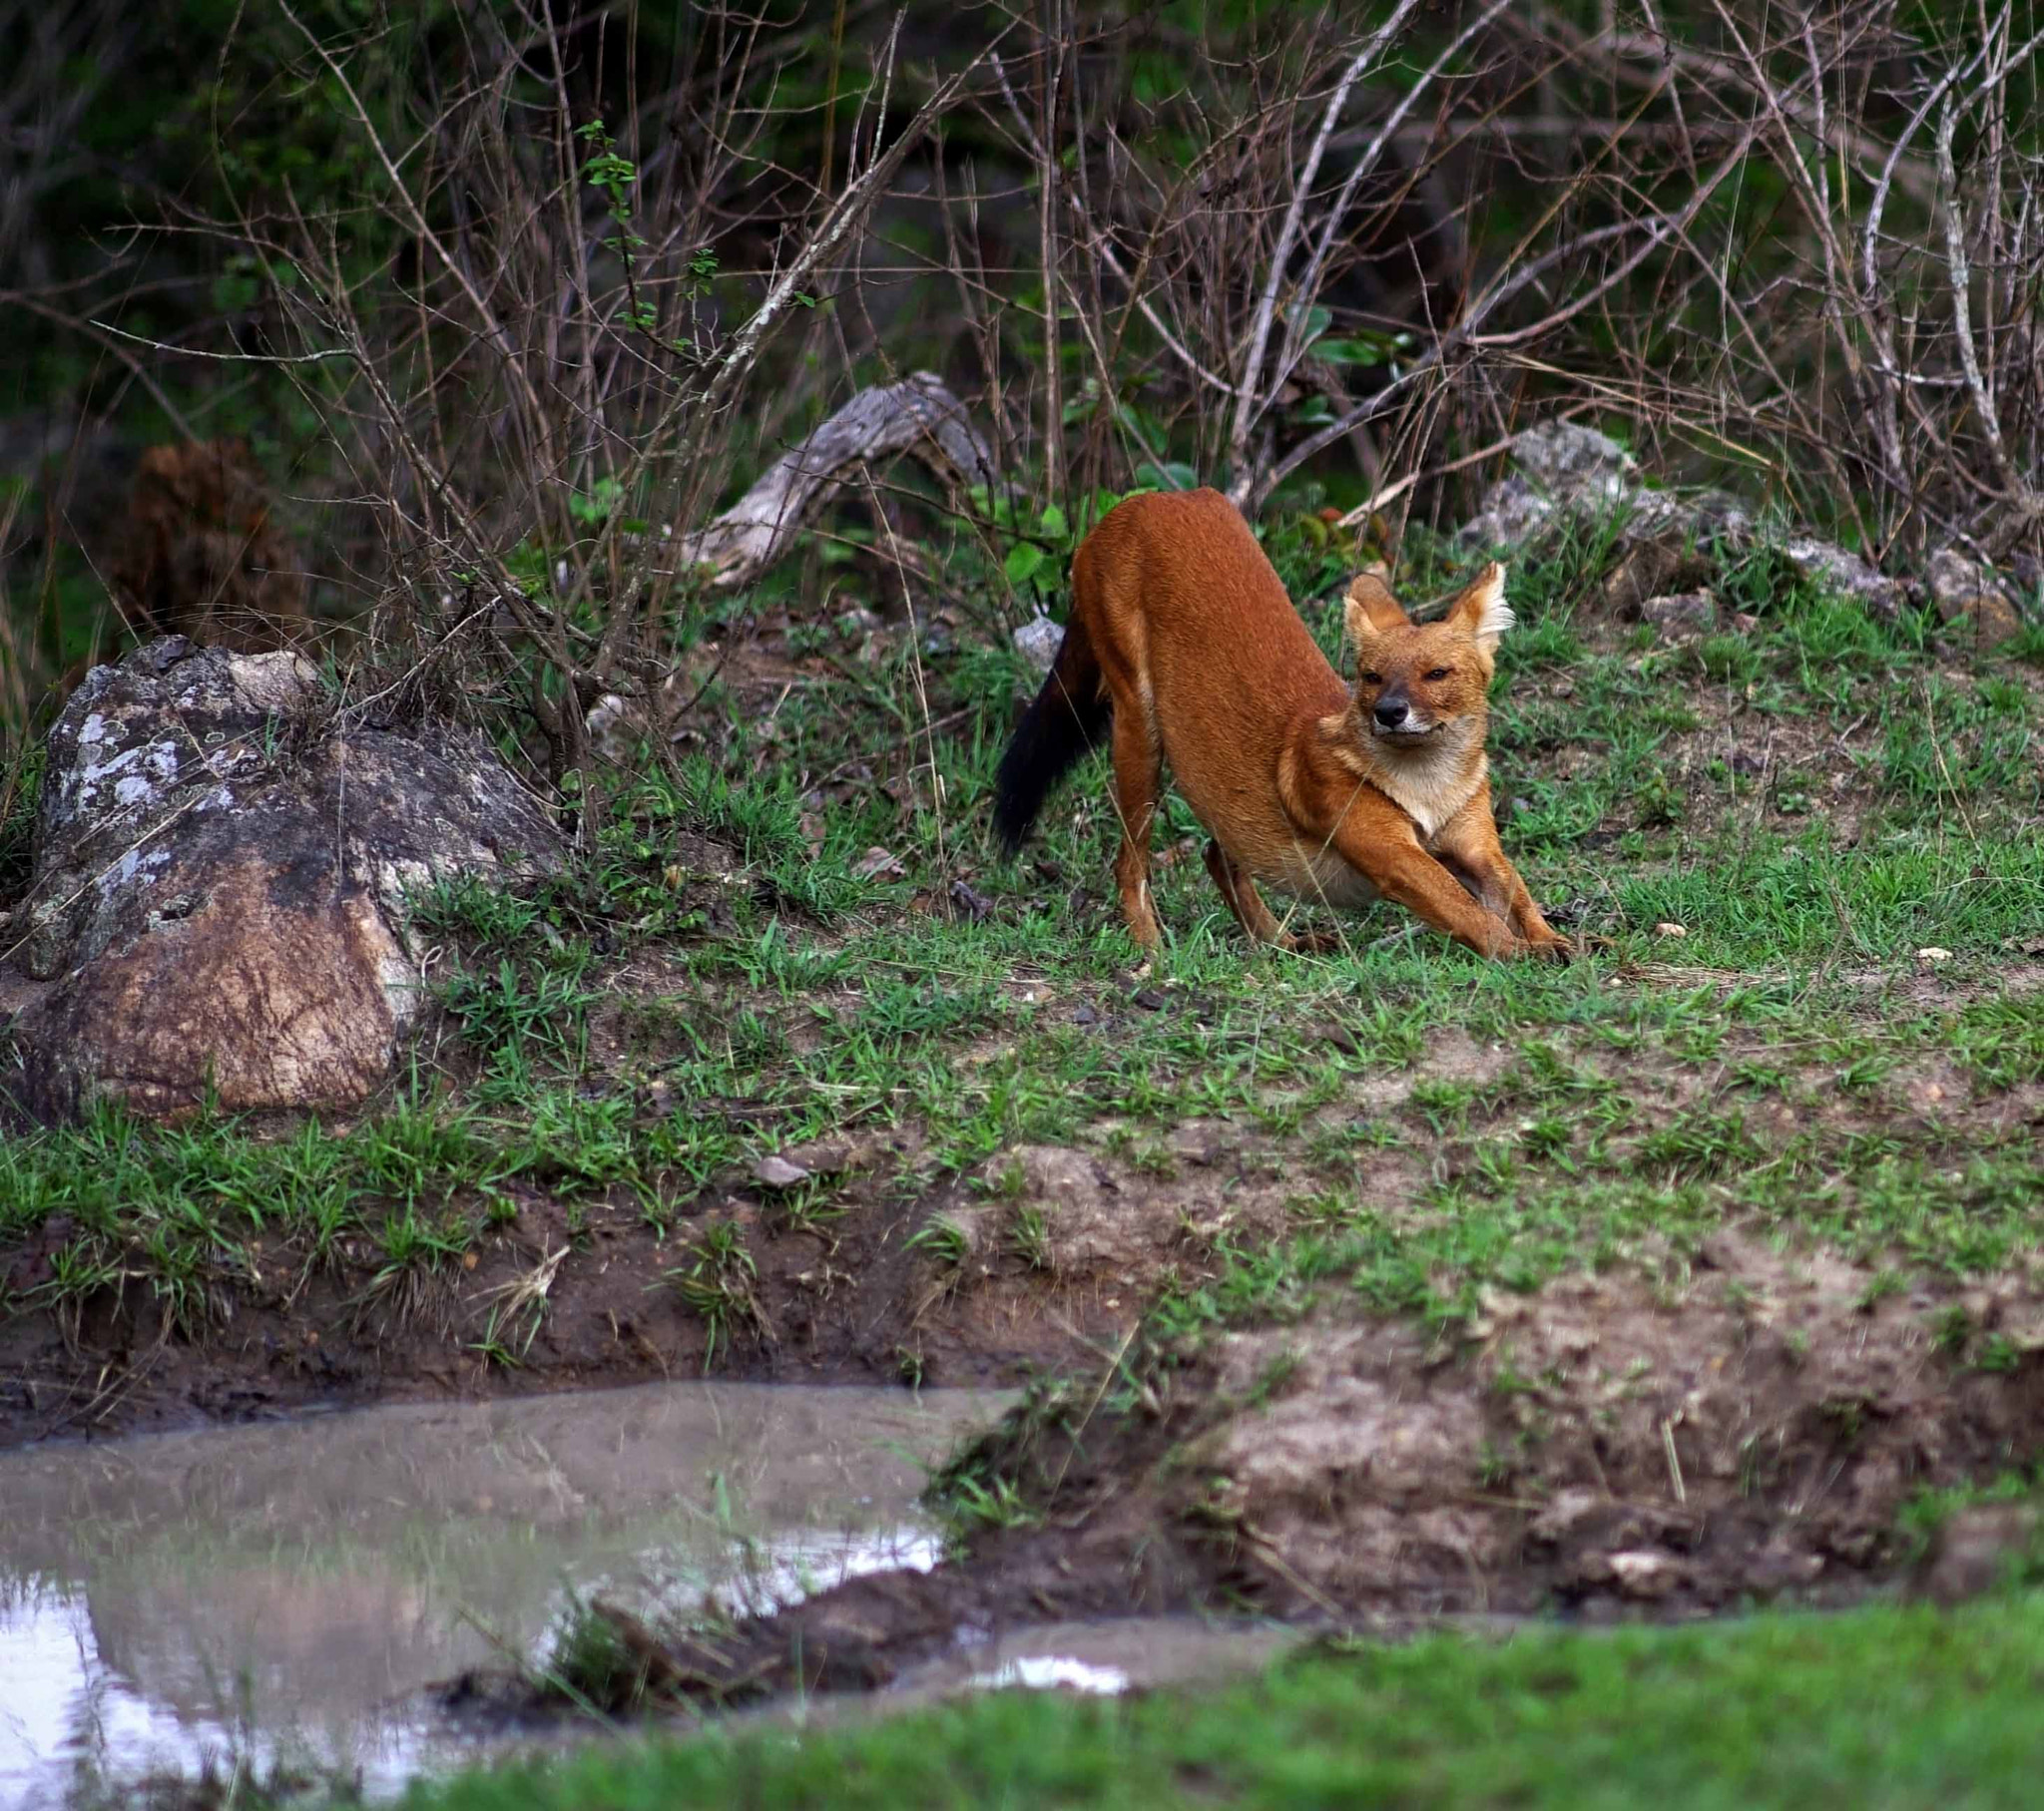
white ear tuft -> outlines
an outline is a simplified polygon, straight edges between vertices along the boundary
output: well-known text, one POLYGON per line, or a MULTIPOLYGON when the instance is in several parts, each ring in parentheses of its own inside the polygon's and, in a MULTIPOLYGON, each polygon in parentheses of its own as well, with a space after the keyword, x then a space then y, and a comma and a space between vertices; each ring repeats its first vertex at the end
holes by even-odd
POLYGON ((1505 567, 1493 562, 1484 570, 1458 603, 1455 614, 1464 620, 1472 637, 1486 656, 1493 654, 1500 639, 1515 624, 1515 615, 1505 597, 1505 567))

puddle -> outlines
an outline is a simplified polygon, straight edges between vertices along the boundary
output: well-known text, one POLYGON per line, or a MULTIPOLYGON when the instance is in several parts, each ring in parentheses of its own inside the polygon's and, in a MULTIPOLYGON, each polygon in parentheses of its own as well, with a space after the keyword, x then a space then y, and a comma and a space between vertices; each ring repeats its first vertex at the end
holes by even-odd
POLYGON ((0 1805, 25 1808, 101 1802, 152 1770, 192 1776, 239 1755, 262 1766, 279 1759, 357 1773, 367 1794, 391 1793, 415 1772, 469 1757, 417 1708, 416 1688, 469 1667, 543 1654, 571 1595, 599 1590, 643 1610, 692 1609, 711 1596, 732 1607, 769 1608, 863 1571, 934 1564, 937 1543, 913 1504, 928 1460, 1005 1406, 1006 1394, 690 1383, 496 1403, 382 1408, 276 1424, 0 1453, 0 1805))
POLYGON ((1061 1689, 1087 1695, 1116 1695, 1134 1688, 1219 1681, 1268 1664, 1300 1639, 1299 1630, 1260 1621, 1207 1621, 1185 1615, 1046 1624, 1006 1633, 905 1676, 899 1688, 921 1696, 961 1689, 1061 1689))

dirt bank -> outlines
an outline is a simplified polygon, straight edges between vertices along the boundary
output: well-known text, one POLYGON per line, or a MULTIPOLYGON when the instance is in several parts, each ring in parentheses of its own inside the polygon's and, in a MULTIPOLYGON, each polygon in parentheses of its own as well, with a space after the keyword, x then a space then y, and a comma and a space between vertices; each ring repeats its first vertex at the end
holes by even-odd
POLYGON ((995 1273, 1029 1269, 1022 1258, 989 1254, 975 1289, 959 1290, 951 1269, 907 1241, 962 1190, 905 1202, 853 1181, 823 1221, 797 1226, 766 1187, 725 1193, 712 1218, 741 1229, 750 1266, 706 1285, 690 1275, 699 1253, 686 1228, 663 1235, 629 1201, 561 1203, 537 1195, 447 1263, 392 1269, 383 1251, 342 1246, 320 1263, 288 1239, 263 1238, 204 1282, 203 1314, 175 1319, 161 1291, 139 1275, 45 1306, 29 1296, 74 1234, 61 1219, 0 1258, 14 1297, 0 1321, 0 1447, 56 1436, 132 1432, 204 1420, 245 1420, 310 1408, 577 1389, 714 1373, 732 1380, 969 1385, 1016 1383, 1029 1373, 1087 1362, 1091 1345, 1133 1326, 1138 1296, 1106 1309, 1095 1290, 1007 1285, 995 1273))
POLYGON ((969 1533, 966 1557, 933 1573, 860 1578, 774 1617, 734 1627, 666 1631, 652 1681, 670 1693, 741 1699, 772 1690, 872 1688, 931 1655, 1020 1622, 1196 1610, 1395 1633, 1443 1616, 1545 1614, 1571 1619, 1684 1618, 1772 1601, 1839 1604, 1896 1582, 1957 1595, 1993 1584, 2000 1561, 2036 1539, 2033 1515, 2005 1516, 1946 1551, 1924 1505, 2032 1463, 2044 1438, 2044 1294, 2031 1287, 1976 1292, 1955 1307, 2026 1355, 1982 1369, 1924 1330, 1928 1298, 1883 1292, 1870 1271, 1827 1259, 1800 1261, 1728 1233, 1680 1290, 1583 1275, 1507 1300, 1449 1341, 1409 1324, 1358 1322, 1340 1299, 1319 1300, 1289 1326, 1222 1336, 1200 1354, 1132 1349, 1104 1380, 1047 1389, 953 1466, 949 1497, 969 1533))

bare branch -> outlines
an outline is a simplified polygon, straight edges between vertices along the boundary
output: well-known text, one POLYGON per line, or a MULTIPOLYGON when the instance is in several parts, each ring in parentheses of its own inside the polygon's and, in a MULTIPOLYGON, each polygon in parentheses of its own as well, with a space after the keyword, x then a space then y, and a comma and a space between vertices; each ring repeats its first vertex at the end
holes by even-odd
POLYGON ((1250 436, 1266 403, 1259 395, 1266 353, 1287 266, 1301 230, 1304 214, 1324 154, 1354 86, 1416 9, 1419 0, 1400 0, 1389 19, 1370 36, 1350 60, 1323 109, 1319 127, 1295 181, 1293 199, 1285 212, 1250 332, 1237 393, 1238 401, 1229 439, 1233 491, 1248 489, 1250 436))

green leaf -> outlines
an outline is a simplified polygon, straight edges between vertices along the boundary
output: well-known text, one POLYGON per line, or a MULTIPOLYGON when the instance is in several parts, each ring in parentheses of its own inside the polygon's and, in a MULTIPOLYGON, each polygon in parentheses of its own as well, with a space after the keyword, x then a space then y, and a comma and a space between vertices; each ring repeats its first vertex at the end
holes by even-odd
POLYGON ((1067 537, 1070 532, 1068 519, 1063 509, 1058 504, 1045 505, 1040 518, 1041 531, 1046 537, 1055 539, 1067 537))
POLYGON ((1313 347, 1314 354, 1331 364, 1361 367, 1374 367, 1384 362, 1390 348, 1384 340, 1372 337, 1357 336, 1328 338, 1317 341, 1313 347))
POLYGON ((1019 585, 1031 578, 1044 563, 1045 555, 1042 548, 1033 543, 1024 542, 1016 544, 1007 557, 1003 568, 1011 584, 1019 585))

